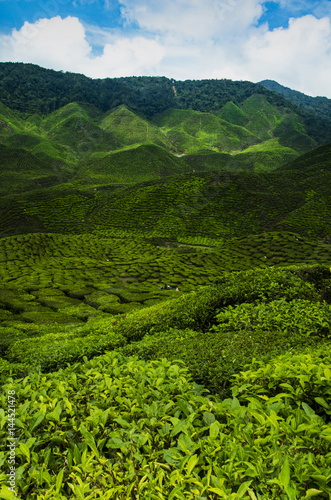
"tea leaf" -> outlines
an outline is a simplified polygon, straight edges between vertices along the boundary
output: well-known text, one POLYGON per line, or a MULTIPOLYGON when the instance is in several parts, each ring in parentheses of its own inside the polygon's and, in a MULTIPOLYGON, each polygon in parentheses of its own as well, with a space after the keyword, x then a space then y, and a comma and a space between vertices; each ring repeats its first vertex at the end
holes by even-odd
POLYGON ((212 422, 209 428, 209 434, 211 438, 212 439, 216 439, 219 433, 220 427, 220 426, 219 422, 215 421, 216 422, 212 422))
POLYGON ((283 486, 286 487, 289 485, 290 477, 290 469, 289 464, 288 457, 286 456, 284 461, 282 469, 279 475, 279 479, 283 486))
POLYGON ((199 456, 195 454, 191 456, 187 464, 186 463, 187 474, 190 475, 192 471, 197 464, 199 460, 199 456))
POLYGON ((304 499, 307 499, 320 494, 321 493, 323 493, 323 491, 312 488, 313 489, 308 489, 306 493, 306 497, 305 495, 304 499))
POLYGON ((64 469, 62 469, 58 474, 56 478, 56 492, 59 493, 62 485, 64 472, 64 469))
POLYGON ((203 419, 206 426, 210 426, 211 424, 215 422, 215 417, 212 413, 208 412, 205 412, 203 415, 203 419))

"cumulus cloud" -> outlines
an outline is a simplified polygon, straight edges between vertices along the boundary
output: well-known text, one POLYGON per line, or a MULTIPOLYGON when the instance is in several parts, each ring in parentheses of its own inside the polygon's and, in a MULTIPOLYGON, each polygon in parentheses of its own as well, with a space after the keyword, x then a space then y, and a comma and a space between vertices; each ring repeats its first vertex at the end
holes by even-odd
POLYGON ((85 39, 85 35, 83 27, 77 18, 69 17, 62 20, 59 16, 49 19, 40 19, 35 23, 31 23, 25 22, 23 26, 20 30, 13 29, 11 36, 5 36, 1 37, 0 50, 0 56, 3 61, 6 56, 10 60, 35 63, 47 67, 55 67, 59 69, 66 69, 71 66, 77 67, 77 62, 85 59, 89 56, 91 49, 85 39))
POLYGON ((168 34, 187 40, 204 40, 208 38, 221 38, 230 33, 241 32, 256 22, 262 13, 262 0, 168 0, 164 3, 157 0, 121 0, 122 8, 122 15, 128 23, 136 23, 144 30, 168 34))
POLYGON ((91 66, 92 73, 98 73, 99 77, 106 77, 110 75, 114 77, 118 77, 130 75, 143 75, 156 73, 164 56, 165 52, 164 48, 156 41, 147 39, 140 36, 136 36, 133 38, 121 38, 110 44, 106 44, 102 55, 93 60, 91 66))
POLYGON ((331 49, 331 23, 329 18, 318 19, 311 15, 290 19, 288 29, 280 28, 270 31, 263 27, 252 32, 242 51, 239 51, 227 70, 230 78, 258 81, 266 78, 273 79, 282 84, 312 95, 323 95, 331 97, 330 91, 331 69, 330 65, 331 49))
POLYGON ((25 22, 21 30, 14 30, 10 36, 6 35, 0 37, 0 59, 6 61, 29 62, 48 68, 82 73, 90 77, 99 78, 142 74, 159 64, 164 54, 164 49, 157 41, 145 38, 141 36, 113 38, 113 42, 104 44, 102 55, 93 58, 91 45, 87 42, 85 28, 77 18, 69 16, 63 19, 59 16, 49 19, 41 19, 34 23, 25 22))

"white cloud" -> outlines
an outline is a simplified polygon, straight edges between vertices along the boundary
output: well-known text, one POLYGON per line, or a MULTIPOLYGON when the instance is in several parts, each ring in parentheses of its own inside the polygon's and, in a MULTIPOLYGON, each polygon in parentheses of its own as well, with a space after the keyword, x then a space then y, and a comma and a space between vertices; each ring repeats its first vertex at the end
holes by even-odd
POLYGON ((241 32, 256 22, 262 13, 262 0, 168 0, 164 3, 157 0, 121 0, 122 7, 122 14, 128 23, 137 23, 142 29, 153 32, 176 35, 178 39, 193 40, 204 40, 208 38, 221 38, 230 33, 241 32))
POLYGON ((110 76, 117 77, 135 75, 143 75, 155 73, 155 69, 158 68, 161 61, 165 53, 164 48, 156 41, 147 39, 141 36, 137 36, 133 38, 121 38, 110 44, 106 44, 102 55, 94 59, 91 63, 91 73, 97 73, 101 78, 110 76))
POLYGON ((50 19, 41 19, 34 23, 25 22, 20 31, 14 30, 10 36, 6 35, 0 37, 0 60, 7 61, 27 62, 37 64, 43 67, 81 73, 91 77, 98 78, 136 75, 143 74, 159 64, 164 54, 164 49, 157 41, 148 39, 141 36, 129 37, 112 37, 108 35, 108 39, 113 38, 112 42, 104 45, 102 56, 92 57, 92 46, 87 42, 85 28, 76 17, 68 17, 64 19, 58 16, 50 19))
POLYGON ((330 88, 331 74, 331 23, 329 18, 316 19, 312 14, 297 19, 291 18, 287 29, 280 28, 270 31, 263 27, 252 32, 245 45, 244 50, 239 52, 228 67, 228 77, 236 79, 247 79, 253 81, 258 81, 264 79, 273 79, 284 85, 311 95, 324 95, 331 98, 330 88))
POLYGON ((22 62, 30 62, 46 67, 67 70, 72 66, 77 71, 77 62, 88 59, 91 49, 85 39, 84 28, 77 18, 69 17, 62 19, 58 16, 48 19, 40 19, 35 23, 31 23, 25 22, 23 26, 20 30, 13 29, 11 36, 2 36, 0 40, 0 54, 1 60, 8 60, 22 62))

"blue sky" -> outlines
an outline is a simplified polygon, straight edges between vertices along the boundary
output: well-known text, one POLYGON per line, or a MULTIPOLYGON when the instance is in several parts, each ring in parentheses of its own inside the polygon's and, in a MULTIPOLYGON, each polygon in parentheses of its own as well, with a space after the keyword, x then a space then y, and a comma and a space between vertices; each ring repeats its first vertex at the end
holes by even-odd
POLYGON ((273 79, 284 85, 313 96, 319 95, 331 98, 331 0, 187 0, 73 0, 0 0, 0 61, 28 62, 52 69, 81 73, 93 78, 98 78, 140 75, 162 75, 177 79, 227 78, 257 82, 263 79, 273 79))

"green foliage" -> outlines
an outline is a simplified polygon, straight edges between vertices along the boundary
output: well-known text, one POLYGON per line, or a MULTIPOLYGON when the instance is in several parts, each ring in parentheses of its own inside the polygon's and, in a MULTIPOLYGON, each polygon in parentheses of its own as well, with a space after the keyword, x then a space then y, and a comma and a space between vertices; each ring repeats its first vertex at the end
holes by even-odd
POLYGON ((103 182, 103 178, 109 183, 124 183, 131 184, 159 179, 169 176, 189 172, 190 170, 183 160, 175 157, 160 147, 151 144, 149 145, 142 145, 125 150, 115 151, 102 157, 92 155, 90 159, 86 162, 86 169, 91 173, 91 177, 99 182, 103 182))
MULTIPOLYGON (((196 382, 201 383, 213 391, 219 393, 223 396, 228 394, 231 375, 243 369, 245 365, 251 362, 257 357, 265 361, 281 353, 313 345, 317 342, 330 337, 330 306, 326 304, 316 304, 307 300, 298 299, 288 302, 284 299, 274 300, 268 303, 245 303, 234 306, 228 306, 212 319, 217 323, 208 328, 204 324, 203 332, 191 329, 178 328, 170 329, 156 328, 162 332, 156 334, 154 328, 151 335, 145 335, 141 342, 127 345, 124 349, 125 354, 135 354, 145 359, 159 359, 165 356, 172 360, 183 359, 189 368, 196 382)), ((168 326, 162 317, 164 327, 168 326)))
MULTIPOLYGON (((17 464, 16 482, 18 493, 24 497, 46 499, 51 494, 60 498, 71 498, 73 493, 77 498, 127 498, 131 491, 136 498, 147 499, 186 498, 192 500, 198 498, 261 498, 308 498, 318 492, 319 498, 327 499, 330 493, 328 482, 329 468, 329 427, 305 401, 293 408, 287 394, 280 393, 273 397, 260 399, 243 394, 223 400, 202 395, 202 388, 193 384, 188 376, 187 369, 181 363, 173 364, 166 360, 150 362, 139 361, 135 358, 124 358, 115 352, 45 376, 35 373, 15 382, 9 380, 4 386, 4 392, 15 390, 16 417, 19 424, 19 445, 16 450, 17 464)), ((9 467, 2 453, 5 473, 9 467)), ((238 386, 232 390, 239 395, 238 386)), ((5 428, 0 435, 4 439, 5 428)), ((3 475, 2 484, 7 480, 3 475)))
POLYGON ((171 143, 167 140, 163 131, 148 121, 142 118, 123 105, 122 105, 104 114, 100 125, 102 129, 110 133, 113 138, 117 141, 118 145, 133 145, 141 143, 152 143, 168 149, 172 148, 171 143))
POLYGON ((204 149, 227 151, 241 150, 250 145, 259 142, 259 139, 243 127, 236 125, 210 113, 202 113, 197 111, 189 110, 170 109, 161 115, 157 117, 157 122, 167 134, 175 148, 182 152, 187 152, 192 153, 204 149))
POLYGON ((219 115, 221 118, 235 125, 242 126, 248 125, 247 124, 249 120, 247 116, 245 114, 242 109, 235 105, 233 102, 229 101, 223 107, 219 115))
POLYGON ((265 80, 258 83, 263 86, 270 91, 275 92, 282 95, 287 99, 294 103, 295 105, 306 108, 311 112, 317 114, 321 117, 327 120, 331 120, 331 107, 330 100, 325 97, 312 97, 291 89, 283 86, 274 81, 270 80, 265 80))
MULTIPOLYGON (((128 175, 120 177, 118 167, 129 159, 125 154, 113 158, 112 152, 130 147, 135 149, 140 145, 156 145, 176 153, 195 153, 205 151, 225 151, 235 155, 250 146, 277 137, 284 148, 269 154, 228 159, 230 168, 249 168, 252 163, 255 171, 265 171, 276 167, 291 159, 290 152, 294 155, 331 141, 331 137, 325 137, 325 123, 304 115, 301 110, 282 98, 258 85, 247 82, 232 82, 228 80, 212 80, 173 82, 165 78, 139 77, 99 80, 92 80, 81 75, 64 74, 32 65, 2 63, 0 67, 0 96, 3 103, 0 107, 1 135, 0 142, 15 149, 18 157, 24 156, 24 163, 29 174, 25 179, 20 176, 16 158, 6 158, 7 171, 2 173, 3 192, 18 192, 38 186, 43 187, 66 183, 70 180, 82 186, 87 184, 102 185, 111 182, 129 182, 128 175), (43 159, 42 173, 36 176, 31 166, 43 159), (99 168, 98 161, 103 160, 103 167, 99 168), (5 105, 20 111, 14 112, 5 105), (32 88, 31 79, 35 82, 32 88)), ((155 178, 155 171, 147 160, 145 176, 130 181, 141 181, 155 178)), ((168 157, 174 171, 179 171, 184 164, 175 158, 168 157)), ((151 164, 157 163, 157 155, 149 150, 151 164)), ((219 157, 217 169, 224 169, 223 158, 219 157)), ((170 175, 165 167, 160 175, 170 175)), ((139 160, 140 167, 145 161, 142 156, 139 160)))
MULTIPOLYGON (((330 185, 327 155, 330 148, 325 147, 322 152, 317 148, 303 163, 303 168, 295 167, 296 163, 290 163, 286 169, 282 168, 269 172, 228 172, 223 170, 166 176, 165 168, 172 175, 183 167, 183 171, 191 170, 200 160, 191 156, 177 164, 173 162, 169 154, 154 146, 141 146, 133 151, 113 154, 100 162, 102 172, 99 182, 103 182, 110 173, 107 168, 113 168, 114 179, 125 181, 131 175, 128 165, 137 167, 131 179, 145 179, 153 175, 156 179, 131 186, 112 185, 106 188, 78 189, 68 184, 46 189, 42 189, 21 195, 3 197, 0 201, 0 230, 4 236, 16 231, 21 232, 41 231, 71 233, 110 229, 137 231, 148 236, 203 236, 228 238, 279 230, 290 230, 309 237, 326 237, 330 232, 331 216, 329 212, 330 185), (313 198, 307 199, 306 192, 316 192, 313 198), (145 164, 144 168, 139 168, 140 160, 145 164), (125 164, 121 162, 125 158, 129 161, 125 164)), ((273 147, 259 150, 251 167, 246 160, 255 155, 254 149, 234 156, 231 161, 237 169, 250 168, 263 169, 264 158, 278 157, 277 161, 282 162, 284 152, 275 140, 273 147)), ((213 157, 203 155, 207 162, 201 168, 210 169, 214 162, 213 157)))
POLYGON ((239 399, 243 398, 254 397, 261 399, 273 398, 282 391, 287 399, 287 403, 295 410, 302 405, 306 414, 314 419, 319 415, 330 424, 331 408, 329 404, 331 394, 330 349, 329 341, 321 347, 312 346, 299 354, 291 350, 287 353, 279 356, 268 363, 262 362, 258 359, 254 360, 252 368, 233 376, 232 383, 235 384, 232 389, 239 399))
POLYGON ((83 359, 84 355, 90 358, 106 351, 122 347, 126 343, 125 339, 109 325, 100 331, 97 326, 93 327, 69 328, 67 331, 64 327, 60 333, 51 333, 43 335, 41 338, 31 338, 19 340, 10 346, 6 352, 6 359, 14 363, 25 363, 27 366, 36 368, 46 372, 51 371, 83 359))

